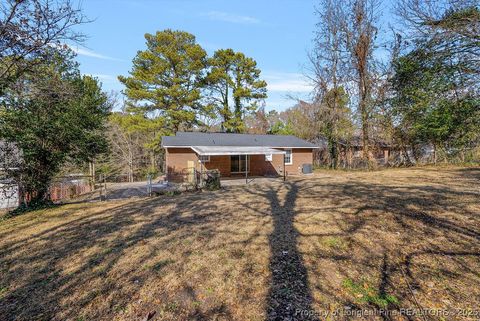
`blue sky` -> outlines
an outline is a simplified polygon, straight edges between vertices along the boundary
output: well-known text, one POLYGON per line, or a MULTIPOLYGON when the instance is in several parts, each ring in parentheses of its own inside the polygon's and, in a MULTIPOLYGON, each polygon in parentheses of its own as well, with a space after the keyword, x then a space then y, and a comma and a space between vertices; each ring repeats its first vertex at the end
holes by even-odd
POLYGON ((80 28, 89 37, 84 46, 77 49, 82 73, 94 75, 102 81, 104 90, 121 90, 122 86, 116 79, 118 75, 126 75, 131 68, 131 61, 137 51, 145 48, 144 34, 169 28, 183 30, 194 34, 199 42, 209 54, 220 48, 230 48, 243 52, 256 60, 264 78, 269 84, 268 98, 266 102, 267 110, 273 109, 282 110, 295 103, 286 96, 290 94, 303 98, 307 97, 310 89, 303 75, 303 65, 305 65, 316 19, 313 12, 315 0, 302 0, 290 1, 282 0, 268 1, 264 0, 250 1, 180 0, 82 0, 82 7, 86 15, 95 21, 80 28))
POLYGON ((82 73, 94 75, 102 81, 104 90, 109 91, 119 91, 123 88, 117 79, 117 75, 127 75, 131 67, 131 62, 137 51, 145 48, 144 34, 169 28, 187 31, 195 35, 198 41, 210 55, 218 48, 230 48, 242 52, 256 60, 262 72, 262 77, 268 82, 268 98, 266 102, 266 109, 282 110, 295 104, 288 96, 307 98, 311 89, 303 74, 307 61, 307 53, 311 47, 316 18, 314 12, 315 0, 246 0, 242 1, 222 0, 83 0, 81 5, 85 13, 93 22, 79 27, 88 37, 84 47, 77 48, 78 59, 82 73))

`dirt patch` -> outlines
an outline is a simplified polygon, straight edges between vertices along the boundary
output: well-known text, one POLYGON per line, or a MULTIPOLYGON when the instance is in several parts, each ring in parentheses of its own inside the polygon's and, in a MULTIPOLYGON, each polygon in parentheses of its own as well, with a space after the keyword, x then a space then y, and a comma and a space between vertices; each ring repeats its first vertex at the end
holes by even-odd
POLYGON ((427 320, 474 320, 480 305, 480 202, 478 169, 451 168, 445 169, 423 168, 362 172, 319 172, 313 176, 266 184, 239 186, 219 191, 166 197, 113 201, 102 203, 72 204, 27 214, 0 223, 0 314, 4 320, 141 320, 149 317, 153 320, 294 320, 313 319, 326 320, 425 320, 420 316, 400 316, 402 309, 445 309, 458 314, 445 316, 428 316, 427 320), (389 311, 383 315, 344 315, 356 309, 389 311))

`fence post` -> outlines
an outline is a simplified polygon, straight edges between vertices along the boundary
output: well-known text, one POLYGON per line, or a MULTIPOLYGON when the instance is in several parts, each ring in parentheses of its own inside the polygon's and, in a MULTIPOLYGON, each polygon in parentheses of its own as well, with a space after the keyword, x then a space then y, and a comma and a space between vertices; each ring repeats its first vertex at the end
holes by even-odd
POLYGON ((99 191, 100 201, 103 201, 104 200, 103 191, 103 183, 102 185, 103 178, 103 174, 100 174, 99 177, 100 186, 99 191))
POLYGON ((149 174, 147 176, 147 192, 150 197, 152 196, 152 176, 153 175, 149 174))
POLYGON ((107 199, 107 185, 106 178, 104 175, 103 180, 105 192, 105 202, 107 199))

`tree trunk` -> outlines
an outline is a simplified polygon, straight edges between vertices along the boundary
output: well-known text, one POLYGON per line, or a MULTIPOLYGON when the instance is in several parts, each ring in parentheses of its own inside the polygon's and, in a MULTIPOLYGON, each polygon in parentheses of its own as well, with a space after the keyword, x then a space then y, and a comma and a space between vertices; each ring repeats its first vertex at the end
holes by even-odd
POLYGON ((18 184, 18 189, 19 203, 20 207, 22 205, 27 205, 26 197, 25 192, 25 190, 20 182, 18 184))
POLYGON ((330 166, 331 168, 336 169, 338 168, 338 145, 336 141, 332 139, 329 143, 330 148, 330 157, 331 161, 330 166))
POLYGON ((235 122, 235 126, 232 132, 239 133, 241 132, 242 114, 241 107, 240 98, 237 97, 234 99, 235 103, 235 112, 234 116, 235 122))
POLYGON ((418 149, 417 148, 416 144, 411 144, 411 146, 412 154, 416 164, 418 164, 420 160, 419 157, 418 149))
POLYGON ((133 182, 134 181, 133 174, 133 154, 131 149, 129 149, 128 160, 128 180, 129 182, 133 182))
POLYGON ((30 197, 30 199, 27 204, 45 204, 50 202, 49 188, 49 184, 47 182, 46 186, 44 186, 35 190, 33 190, 29 193, 30 197))
POLYGON ((156 165, 155 152, 153 151, 152 150, 150 158, 151 162, 151 171, 152 173, 156 172, 156 165))
POLYGON ((363 154, 364 160, 370 161, 370 152, 369 131, 369 114, 367 109, 368 107, 367 103, 368 97, 368 92, 366 88, 366 81, 364 78, 367 76, 363 73, 360 73, 359 92, 360 93, 359 110, 361 115, 362 129, 361 127, 362 133, 363 154))
POLYGON ((228 83, 225 87, 225 92, 223 98, 223 106, 221 112, 221 118, 223 118, 222 122, 221 123, 221 131, 224 132, 227 130, 226 125, 229 122, 230 118, 229 116, 230 112, 228 99, 229 95, 229 90, 228 83))
POLYGON ((90 181, 91 189, 93 190, 95 187, 95 159, 94 159, 90 162, 89 163, 89 171, 90 181))
MULTIPOLYGON (((236 97, 235 95, 235 91, 233 91, 234 95, 234 109, 235 127, 233 131, 237 133, 239 133, 243 130, 242 122, 243 120, 242 115, 242 111, 241 98, 237 95, 236 97)), ((236 74, 236 88, 237 90, 242 87, 241 80, 240 76, 242 73, 239 67, 237 67, 236 74)))

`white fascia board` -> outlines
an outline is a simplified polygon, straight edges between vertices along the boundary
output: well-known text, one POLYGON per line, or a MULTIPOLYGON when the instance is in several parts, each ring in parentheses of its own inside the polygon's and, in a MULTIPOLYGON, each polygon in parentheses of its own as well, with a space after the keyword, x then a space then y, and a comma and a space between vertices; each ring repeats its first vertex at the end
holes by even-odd
MULTIPOLYGON (((322 148, 318 146, 310 147, 275 147, 271 146, 269 147, 264 147, 266 148, 270 148, 275 149, 279 148, 292 149, 315 149, 322 148)), ((189 148, 194 149, 194 146, 164 146, 161 148, 189 148)), ((246 147, 258 147, 256 146, 243 146, 246 147)), ((238 146, 230 146, 233 147, 240 147, 238 146)), ((226 147, 228 146, 223 146, 226 147)))
POLYGON ((250 146, 252 147, 227 146, 192 146, 191 148, 199 155, 219 156, 224 155, 260 155, 281 154, 285 154, 285 151, 266 147, 250 146))

